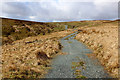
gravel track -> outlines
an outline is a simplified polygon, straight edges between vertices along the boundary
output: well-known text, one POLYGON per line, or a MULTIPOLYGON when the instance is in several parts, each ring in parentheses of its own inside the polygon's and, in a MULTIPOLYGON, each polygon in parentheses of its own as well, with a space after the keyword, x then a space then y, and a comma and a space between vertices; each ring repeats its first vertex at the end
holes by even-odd
POLYGON ((93 59, 89 58, 86 54, 91 54, 92 52, 92 50, 88 49, 86 46, 75 39, 74 38, 77 33, 72 33, 74 34, 71 34, 61 39, 60 40, 60 41, 63 46, 63 47, 62 51, 67 53, 69 54, 63 55, 59 55, 54 58, 51 65, 52 69, 51 68, 46 76, 46 78, 76 78, 76 77, 73 73, 76 71, 72 69, 72 62, 78 62, 80 61, 76 58, 78 57, 85 62, 85 68, 86 66, 85 70, 82 70, 81 74, 86 77, 89 78, 110 78, 110 77, 104 69, 102 65, 99 63, 97 59, 93 59))

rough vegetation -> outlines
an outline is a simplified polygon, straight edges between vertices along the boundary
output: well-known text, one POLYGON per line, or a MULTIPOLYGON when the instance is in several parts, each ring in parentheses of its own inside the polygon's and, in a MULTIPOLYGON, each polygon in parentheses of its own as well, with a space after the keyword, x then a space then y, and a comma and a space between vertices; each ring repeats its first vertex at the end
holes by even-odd
POLYGON ((94 50, 94 53, 101 63, 101 64, 105 66, 105 70, 106 68, 113 77, 118 77, 118 67, 119 69, 118 60, 118 21, 99 21, 102 23, 96 27, 97 26, 89 27, 90 26, 83 27, 78 29, 79 33, 76 37, 77 40, 79 40, 89 46, 90 48, 94 50))
POLYGON ((0 64, 1 66, 2 64, 2 77, 5 78, 39 78, 44 77, 44 76, 47 72, 48 69, 50 69, 50 62, 53 57, 57 54, 60 53, 61 55, 61 51, 62 46, 59 41, 59 39, 72 33, 74 32, 70 29, 65 31, 64 26, 65 25, 58 25, 55 23, 49 23, 35 22, 18 20, 12 19, 8 19, 2 18, 2 43, 3 41, 2 50, 2 61, 0 64))
POLYGON ((58 22, 60 23, 56 22, 56 23, 62 25, 68 25, 68 28, 70 28, 74 29, 80 27, 87 27, 85 26, 91 27, 101 25, 102 22, 103 24, 104 20, 100 21, 96 21, 92 20, 94 21, 77 21, 65 22, 58 22))
MULTIPOLYGON (((63 22, 46 23, 38 22, 23 21, 21 20, 8 19, 2 18, 2 44, 3 42, 2 49, 2 62, 0 65, 0 67, 2 63, 3 67, 2 71, 3 75, 3 78, 40 78, 44 76, 47 72, 47 71, 50 67, 50 62, 53 57, 58 53, 63 54, 67 54, 65 53, 61 53, 60 51, 62 47, 58 39, 59 39, 68 35, 69 34, 73 33, 72 29, 77 28, 76 31, 78 30, 79 34, 76 37, 76 39, 81 41, 87 45, 92 49, 93 49, 96 56, 99 60, 111 74, 115 77, 119 76, 118 75, 118 28, 117 21, 91 21, 63 22), (69 30, 65 30, 65 25, 68 25, 69 30)), ((80 75, 77 76, 80 77, 85 78, 84 76, 80 75)), ((81 73, 78 69, 77 73, 81 73)))
POLYGON ((10 43, 14 41, 22 39, 27 37, 40 35, 44 35, 54 32, 62 31, 65 30, 65 26, 60 24, 52 23, 35 22, 29 21, 25 21, 21 20, 9 19, 4 18, 0 19, 2 20, 2 38, 3 36, 2 41, 3 41, 2 44, 10 43))
POLYGON ((89 25, 90 26, 96 26, 101 23, 97 22, 87 21, 80 21, 74 22, 76 21, 70 22, 57 22, 49 23, 51 22, 46 23, 40 22, 35 22, 29 21, 17 20, 13 19, 1 18, 2 22, 2 44, 11 43, 14 41, 26 38, 27 37, 40 35, 44 35, 54 32, 62 31, 65 30, 65 25, 69 26, 68 27, 68 29, 73 29, 79 27, 83 27, 84 25, 84 27, 89 25))
POLYGON ((81 59, 79 57, 75 57, 78 58, 79 62, 72 62, 72 69, 75 71, 74 74, 76 77, 77 78, 87 78, 81 74, 81 71, 85 69, 85 62, 81 59))
POLYGON ((10 46, 10 45, 8 46, 4 46, 3 49, 3 77, 8 78, 34 78, 41 77, 45 72, 47 67, 48 69, 49 67, 49 61, 50 57, 58 52, 59 52, 61 44, 60 46, 60 43, 55 39, 50 39, 48 40, 36 42, 30 42, 32 43, 27 42, 21 43, 17 45, 17 43, 14 45, 10 46), (5 48, 7 47, 7 51, 5 48))
POLYGON ((44 76, 45 73, 46 75, 47 70, 50 69, 50 61, 58 52, 59 54, 62 47, 58 39, 67 35, 71 33, 71 31, 61 31, 63 32, 59 32, 51 33, 52 34, 42 36, 30 37, 20 40, 15 41, 11 44, 6 44, 2 46, 2 63, 3 67, 2 71, 3 75, 3 78, 40 78, 44 76))

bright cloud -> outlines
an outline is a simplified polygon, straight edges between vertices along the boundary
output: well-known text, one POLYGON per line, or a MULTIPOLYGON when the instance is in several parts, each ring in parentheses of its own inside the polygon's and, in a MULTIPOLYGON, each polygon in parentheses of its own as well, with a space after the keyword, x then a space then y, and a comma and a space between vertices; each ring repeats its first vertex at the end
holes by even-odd
POLYGON ((0 9, 2 13, 0 13, 1 18, 2 17, 5 17, 21 19, 31 20, 38 21, 76 21, 92 19, 92 20, 107 19, 117 19, 118 17, 118 1, 120 0, 84 0, 84 2, 81 0, 38 0, 40 1, 36 0, 5 0, 2 2, 2 6, 0 3, 1 8, 0 9))

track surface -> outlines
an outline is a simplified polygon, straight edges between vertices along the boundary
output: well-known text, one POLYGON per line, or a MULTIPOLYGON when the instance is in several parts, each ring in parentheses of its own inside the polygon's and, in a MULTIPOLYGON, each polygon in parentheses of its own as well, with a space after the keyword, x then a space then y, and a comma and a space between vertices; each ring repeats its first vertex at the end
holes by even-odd
POLYGON ((61 39, 60 41, 63 46, 63 47, 62 51, 68 53, 67 55, 59 55, 53 59, 51 67, 52 67, 52 70, 51 68, 46 76, 46 78, 76 78, 76 77, 73 73, 76 71, 72 69, 72 62, 79 62, 78 57, 84 61, 85 63, 85 65, 86 69, 84 70, 82 70, 81 74, 86 77, 89 78, 110 78, 110 77, 106 72, 103 67, 103 66, 100 65, 98 61, 99 60, 89 58, 86 54, 91 54, 92 52, 92 50, 88 49, 86 46, 75 39, 74 38, 76 34, 77 33, 73 33, 73 34, 67 36, 61 39))

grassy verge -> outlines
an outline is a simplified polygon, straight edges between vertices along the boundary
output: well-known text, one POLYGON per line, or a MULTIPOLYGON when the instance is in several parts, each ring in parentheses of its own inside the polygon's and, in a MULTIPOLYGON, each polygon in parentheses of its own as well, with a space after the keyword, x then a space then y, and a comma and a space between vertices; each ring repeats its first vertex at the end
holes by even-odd
POLYGON ((2 47, 3 52, 1 53, 4 55, 2 55, 3 75, 2 77, 5 78, 43 78, 46 73, 47 75, 47 72, 50 68, 50 64, 52 59, 56 54, 60 53, 60 51, 62 47, 59 41, 60 38, 68 35, 72 33, 72 31, 60 31, 62 32, 57 32, 49 34, 42 36, 41 35, 39 36, 30 37, 20 40, 14 41, 12 44, 4 45, 2 47))
POLYGON ((118 61, 118 31, 117 33, 118 29, 118 26, 117 21, 109 21, 105 22, 104 23, 102 22, 99 26, 91 27, 87 27, 80 29, 82 30, 76 37, 76 39, 84 43, 91 49, 93 49, 94 53, 98 59, 108 72, 111 76, 116 77, 118 77, 118 68, 119 70, 118 61))

